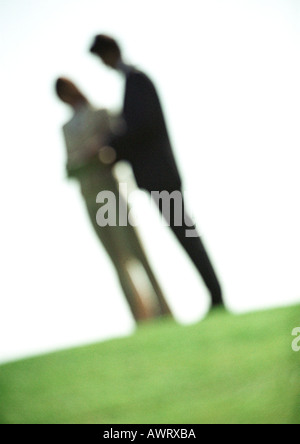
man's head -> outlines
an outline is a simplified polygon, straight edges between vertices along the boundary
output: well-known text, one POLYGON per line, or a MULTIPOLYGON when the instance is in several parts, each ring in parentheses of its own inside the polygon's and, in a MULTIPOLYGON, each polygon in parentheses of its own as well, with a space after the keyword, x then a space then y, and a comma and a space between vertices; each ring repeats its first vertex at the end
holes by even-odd
POLYGON ((121 59, 121 51, 119 46, 117 42, 112 38, 108 36, 102 34, 96 36, 93 43, 92 47, 90 48, 90 52, 97 56, 101 58, 104 64, 114 69, 117 69, 118 64, 121 59))
POLYGON ((87 99, 75 85, 73 82, 66 78, 60 77, 62 78, 57 79, 55 86, 55 89, 58 96, 63 102, 75 108, 79 105, 82 104, 87 103, 87 99))

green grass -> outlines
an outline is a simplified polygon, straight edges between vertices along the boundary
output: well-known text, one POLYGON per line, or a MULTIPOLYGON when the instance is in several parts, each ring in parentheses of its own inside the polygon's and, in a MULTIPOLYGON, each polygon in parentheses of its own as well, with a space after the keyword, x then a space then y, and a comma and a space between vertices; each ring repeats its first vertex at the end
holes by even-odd
POLYGON ((136 423, 181 424, 223 423, 228 424, 277 424, 300 424, 300 354, 292 351, 292 330, 300 324, 300 306, 235 316, 218 310, 197 325, 181 326, 170 320, 166 320, 144 325, 131 337, 60 352, 0 366, 0 424, 37 424, 76 423, 132 424, 136 423))

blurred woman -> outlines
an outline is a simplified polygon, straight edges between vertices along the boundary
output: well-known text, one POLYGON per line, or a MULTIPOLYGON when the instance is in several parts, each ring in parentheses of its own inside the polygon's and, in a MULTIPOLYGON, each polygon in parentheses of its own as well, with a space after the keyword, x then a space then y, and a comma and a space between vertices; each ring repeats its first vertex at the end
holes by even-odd
POLYGON ((79 182, 81 190, 91 222, 98 237, 113 263, 131 311, 136 321, 140 321, 164 315, 168 315, 171 313, 149 263, 135 228, 127 222, 127 226, 99 226, 96 219, 101 203, 96 203, 96 196, 102 191, 108 191, 113 193, 116 199, 116 220, 119 220, 120 207, 127 208, 127 215, 129 210, 127 204, 119 192, 119 185, 113 174, 113 167, 116 156, 112 148, 104 148, 106 138, 111 132, 116 118, 103 109, 98 110, 93 107, 79 89, 69 79, 59 78, 56 83, 56 91, 59 98, 73 109, 73 116, 69 122, 64 125, 63 129, 67 152, 67 168, 68 176, 75 179, 79 182), (141 286, 141 275, 145 285, 141 286))

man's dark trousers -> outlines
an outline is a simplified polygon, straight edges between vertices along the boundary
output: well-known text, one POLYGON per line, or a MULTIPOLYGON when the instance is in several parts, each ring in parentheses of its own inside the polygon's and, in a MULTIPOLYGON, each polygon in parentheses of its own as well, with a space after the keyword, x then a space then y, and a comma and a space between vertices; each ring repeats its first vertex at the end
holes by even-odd
MULTIPOLYGON (((160 211, 166 221, 192 261, 202 277, 207 287, 211 294, 212 301, 212 305, 215 306, 223 305, 222 290, 215 272, 205 248, 195 226, 186 211, 182 190, 168 190, 170 197, 175 196, 181 196, 181 207, 178 207, 178 200, 176 204, 176 199, 169 199, 170 205, 168 206, 164 206, 163 199, 154 199, 159 208, 160 211), (181 215, 177 214, 181 210, 181 215)), ((156 192, 153 196, 159 196, 156 192)))

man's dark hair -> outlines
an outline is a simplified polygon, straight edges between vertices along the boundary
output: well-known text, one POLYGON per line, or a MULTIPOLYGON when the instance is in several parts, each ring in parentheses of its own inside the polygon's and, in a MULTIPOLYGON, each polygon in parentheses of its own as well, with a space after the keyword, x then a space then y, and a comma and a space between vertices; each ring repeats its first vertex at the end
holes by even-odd
POLYGON ((108 36, 101 34, 96 36, 90 50, 91 53, 96 54, 101 56, 109 51, 113 51, 117 53, 121 56, 121 51, 119 46, 117 42, 112 38, 108 36))

